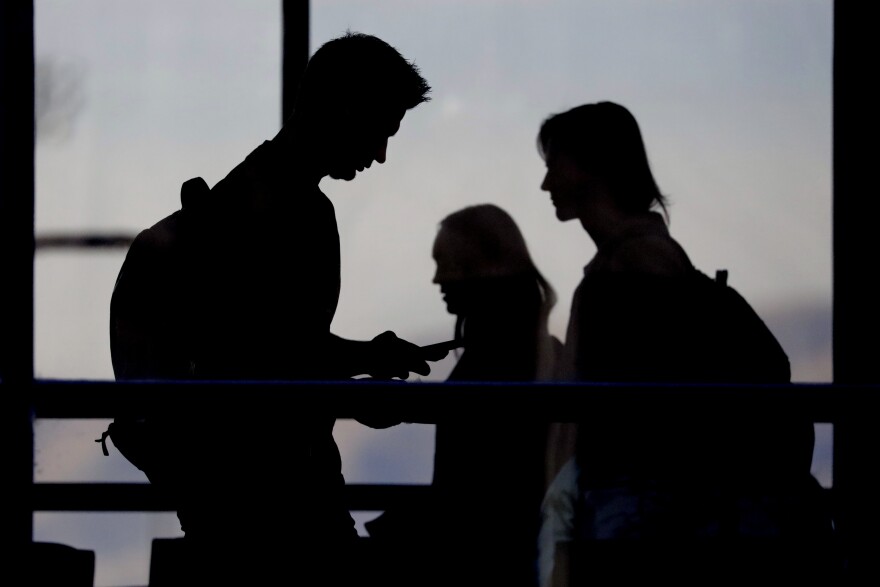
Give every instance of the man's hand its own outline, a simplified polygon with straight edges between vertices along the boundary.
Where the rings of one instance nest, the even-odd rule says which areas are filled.
[[[393,378],[406,379],[411,372],[427,376],[430,372],[430,367],[424,357],[424,353],[420,347],[400,338],[393,331],[386,331],[372,339],[370,343],[370,363],[368,374],[378,379],[389,379]]]

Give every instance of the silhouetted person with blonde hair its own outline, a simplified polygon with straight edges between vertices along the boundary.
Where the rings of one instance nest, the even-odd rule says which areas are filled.
[[[556,293],[533,262],[520,229],[508,213],[494,204],[481,204],[467,207],[451,214],[441,221],[433,248],[436,270],[433,281],[439,286],[449,312],[456,316],[455,337],[463,342],[464,350],[449,376],[448,381],[530,381],[551,380],[554,374],[558,341],[548,333],[549,314],[556,302]]]
[[[414,508],[393,509],[367,528],[377,537],[406,542],[416,539],[416,548],[427,548],[427,564],[420,558],[415,571],[403,579],[422,584],[495,585],[531,587],[535,585],[536,540],[543,489],[546,425],[539,420],[512,419],[504,415],[504,394],[498,394],[498,416],[488,419],[478,413],[462,413],[437,421],[432,499]],[[433,282],[438,285],[449,313],[456,316],[455,337],[463,347],[447,382],[527,382],[551,380],[562,345],[548,330],[548,317],[556,301],[556,293],[533,262],[523,234],[510,214],[495,204],[471,205],[448,215],[440,222],[432,252],[436,267]]]

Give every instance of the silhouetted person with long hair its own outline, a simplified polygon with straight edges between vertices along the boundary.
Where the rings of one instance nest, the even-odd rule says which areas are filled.
[[[466,412],[436,423],[432,500],[413,509],[390,510],[377,524],[368,525],[371,534],[392,533],[391,539],[407,541],[414,537],[427,542],[429,564],[406,580],[417,584],[427,579],[433,584],[535,586],[536,540],[544,478],[543,459],[547,426],[541,422],[504,417],[504,396],[499,394],[498,416],[490,419]],[[562,344],[548,332],[548,317],[556,301],[556,293],[533,262],[520,228],[506,211],[493,204],[479,204],[460,209],[441,220],[432,253],[437,268],[433,280],[439,287],[449,313],[456,316],[455,337],[464,346],[447,382],[531,382],[551,379]]]
[[[815,562],[798,550],[792,558],[765,557],[737,551],[743,558],[710,559],[695,547],[704,539],[734,540],[743,549],[743,539],[778,539],[800,545],[827,538],[831,522],[817,504],[821,490],[810,472],[814,437],[812,421],[795,414],[771,412],[759,404],[733,408],[729,414],[659,413],[633,405],[623,413],[580,414],[570,447],[549,446],[551,462],[554,450],[573,452],[573,461],[559,459],[562,472],[548,489],[542,548],[557,556],[556,577],[546,552],[542,562],[542,584],[605,580],[604,572],[615,580],[666,576],[674,580],[706,578],[702,573],[740,573],[741,578],[763,570],[789,578]],[[597,247],[574,294],[562,361],[562,378],[570,381],[684,383],[789,383],[789,360],[769,330],[739,295],[698,271],[667,228],[667,201],[654,180],[638,123],[627,109],[610,101],[583,105],[547,118],[540,127],[537,146],[548,167],[541,188],[549,193],[559,221],[578,220]],[[629,540],[628,558],[611,557],[599,545]],[[593,551],[583,548],[565,557],[568,542],[591,545]]]
[[[444,298],[448,311],[456,316],[455,334],[465,346],[446,381],[500,381],[523,382],[551,380],[561,345],[548,331],[548,319],[557,295],[532,260],[521,231],[508,213],[495,205],[485,204],[465,208],[447,216],[440,224],[432,252],[437,267],[434,279]],[[503,397],[499,397],[499,414],[491,420],[466,416],[437,422],[433,484],[439,503],[441,552],[463,555],[461,571],[456,574],[465,585],[534,586],[535,539],[539,520],[546,428],[540,420],[526,421],[504,417]]]
[[[116,379],[255,380],[340,380],[364,374],[385,378],[406,378],[411,371],[426,375],[430,370],[418,347],[386,331],[370,341],[347,340],[330,333],[340,291],[340,244],[333,204],[318,187],[324,177],[349,181],[374,163],[385,163],[389,139],[395,135],[406,112],[428,100],[429,86],[415,65],[381,39],[358,33],[347,33],[322,45],[310,59],[301,81],[293,113],[274,138],[261,144],[212,189],[199,177],[183,184],[181,209],[138,235],[126,256],[111,301],[111,351]],[[219,399],[197,412],[155,414],[154,422],[161,422],[166,452],[162,470],[146,471],[152,480],[173,494],[186,540],[196,557],[195,581],[237,583],[333,584],[352,569],[343,556],[357,534],[342,495],[344,486],[338,449],[332,436],[334,416],[296,405],[289,411],[250,405],[246,401],[223,403]]]
[[[556,293],[533,262],[522,234],[512,217],[504,210],[494,204],[482,204],[467,207],[451,214],[441,221],[432,252],[437,267],[433,280],[439,287],[450,314],[456,315],[455,338],[461,340],[464,348],[447,381],[529,381],[550,380],[554,375],[558,340],[549,334],[548,325],[549,314],[556,302]]]

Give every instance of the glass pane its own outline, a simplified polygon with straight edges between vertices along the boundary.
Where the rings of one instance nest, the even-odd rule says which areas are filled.
[[[37,378],[51,378],[113,380],[109,342],[109,311],[110,299],[117,274],[124,258],[125,249],[57,249],[38,253],[34,263],[35,345],[34,369]]]
[[[44,512],[34,514],[33,534],[35,541],[60,543],[80,549],[95,551],[95,587],[145,586],[149,584],[150,557],[153,538],[172,538],[182,536],[175,513],[84,513]]]
[[[344,476],[348,484],[426,484],[431,482],[433,471],[434,443],[434,425],[407,423],[384,429],[371,429],[353,420],[341,419],[336,422],[334,434],[340,449]]]
[[[108,482],[121,483],[147,483],[145,474],[124,458],[108,438],[106,444],[109,454],[104,456],[100,443],[96,442],[107,428],[110,420],[100,419],[77,420],[71,419],[36,419],[34,425],[34,450],[35,456],[34,481],[40,483]]]
[[[811,472],[823,487],[827,488],[831,488],[833,484],[833,438],[834,428],[832,424],[828,423],[820,423],[815,425],[816,438],[812,463]]]
[[[560,296],[550,320],[553,333],[564,339],[571,295],[594,248],[577,222],[557,222],[547,194],[539,190],[545,167],[536,150],[536,132],[544,117],[586,102],[613,100],[629,107],[640,122],[653,169],[661,189],[671,199],[671,231],[705,273],[727,268],[731,283],[755,306],[789,353],[795,382],[831,382],[831,103],[832,1],[742,1],[733,3],[575,0],[454,2],[422,0],[417,10],[403,10],[398,1],[316,0],[312,3],[312,49],[349,29],[378,35],[416,62],[433,88],[433,100],[407,113],[396,136],[389,143],[388,160],[349,183],[327,179],[321,186],[336,205],[342,241],[343,289],[334,329],[343,336],[366,337],[388,328],[421,344],[450,338],[454,325],[433,282],[431,250],[438,222],[447,214],[472,203],[493,202],[508,210],[522,229],[533,256]],[[442,378],[447,371],[441,367],[430,378]]]
[[[37,106],[36,183],[36,232],[39,237],[88,233],[132,235],[178,209],[181,182],[200,175],[212,186],[257,144],[277,131],[280,119],[281,23],[279,2],[242,3],[236,0],[128,2],[41,0],[34,2]],[[113,379],[109,350],[109,299],[126,249],[38,249],[35,265],[35,373],[38,378]],[[180,534],[176,514],[35,514],[34,535],[37,540],[60,542],[96,551],[96,586],[147,585],[151,538]],[[36,458],[34,477],[36,481],[143,481],[145,477],[110,446],[111,457],[104,457],[94,441],[106,427],[106,420],[67,421],[43,420],[35,423]]]
[[[38,0],[35,4],[35,45],[37,80],[36,227],[38,235],[56,231],[137,231],[179,208],[180,183],[200,175],[212,186],[260,141],[276,132],[280,118],[280,8],[278,2],[241,3],[236,0],[129,2]]]
[[[705,273],[727,268],[731,284],[749,300],[781,342],[791,361],[794,382],[831,382],[831,211],[832,1],[822,0],[744,1],[733,3],[577,0],[455,2],[422,0],[416,10],[403,10],[398,1],[313,0],[311,50],[348,29],[380,36],[417,64],[433,88],[432,101],[407,113],[399,131],[389,142],[387,162],[348,182],[327,180],[321,185],[336,207],[342,241],[343,289],[334,327],[337,334],[361,339],[389,328],[421,345],[451,338],[454,324],[433,281],[431,250],[438,223],[446,214],[470,204],[492,202],[508,210],[522,229],[534,259],[560,296],[551,318],[551,331],[563,340],[573,291],[595,249],[578,224],[557,222],[547,195],[539,190],[545,167],[536,150],[536,131],[545,117],[583,103],[610,99],[630,107],[641,124],[653,170],[662,191],[670,197],[671,231]],[[822,485],[831,486],[831,424],[817,424],[813,472]],[[400,449],[394,427],[375,436],[389,454]],[[425,379],[443,380],[454,362],[449,357]],[[408,450],[431,451],[408,444]]]

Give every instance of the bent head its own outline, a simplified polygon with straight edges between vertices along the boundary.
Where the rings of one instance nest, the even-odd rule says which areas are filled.
[[[348,181],[375,162],[384,164],[387,154],[388,140],[396,133],[406,112],[429,99],[430,87],[416,66],[383,40],[371,35],[349,32],[342,36],[327,42],[316,51],[309,61],[301,81],[293,114],[287,124],[305,137],[314,162],[321,168],[321,174]]]
[[[613,102],[599,102],[582,105],[562,113],[550,116],[541,125],[537,139],[539,152],[546,162],[547,172],[540,189],[550,192],[559,220],[567,220],[579,217],[585,204],[600,191],[608,196],[621,211],[632,214],[644,213],[656,205],[665,210],[666,199],[659,191],[650,168],[639,125],[628,109]]]
[[[383,164],[386,160],[389,139],[397,133],[405,113],[403,109],[388,109],[376,107],[371,114],[359,113],[350,110],[344,112],[333,131],[326,136],[329,140],[325,147],[328,153],[327,162],[327,175],[334,179],[352,180],[358,172],[362,172],[374,163]]]

